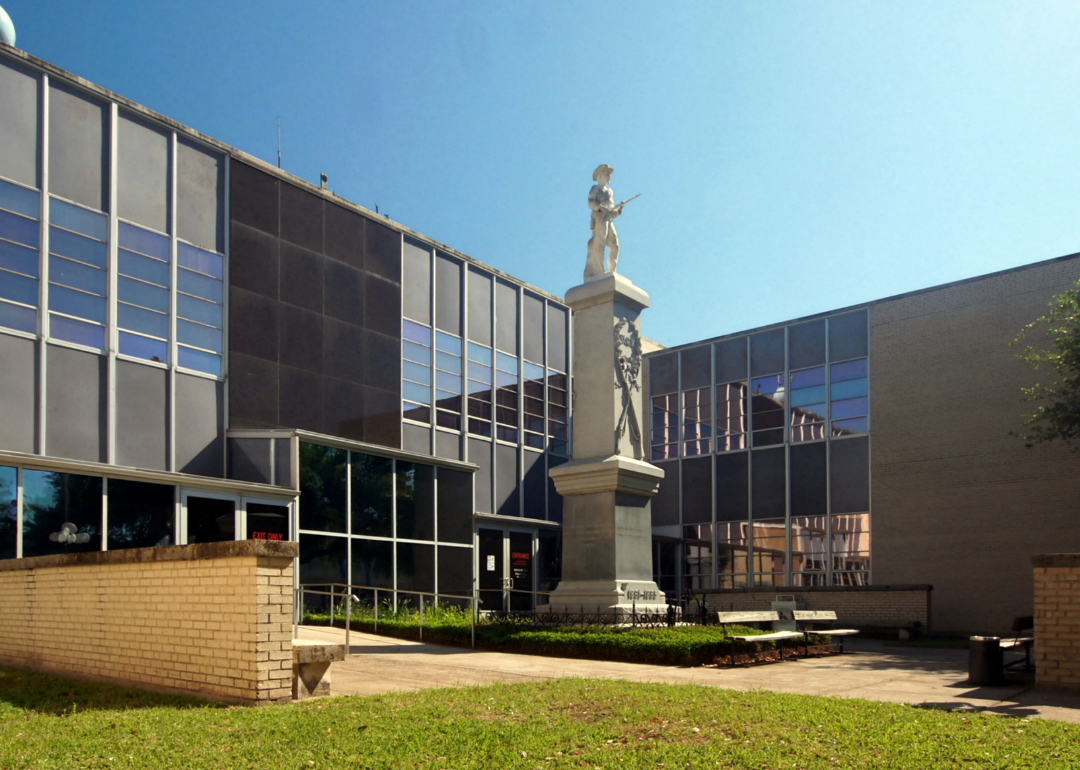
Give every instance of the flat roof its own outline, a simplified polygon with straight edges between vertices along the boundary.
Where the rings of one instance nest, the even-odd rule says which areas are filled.
[[[652,357],[750,334],[871,307],[885,303],[975,282],[1042,267],[1055,263],[1080,259],[1080,252],[1075,253],[989,273],[898,294],[879,299],[856,304],[822,312],[707,338],[646,353],[644,357]]]
[[[333,203],[354,211],[410,237],[426,242],[441,251],[474,266],[478,267],[560,305],[566,307],[563,299],[410,228],[380,213],[379,214],[245,152],[195,130],[157,112],[21,50],[0,42],[0,52],[52,77],[57,77],[105,99],[113,101],[144,118],[156,122],[214,148],[238,160]]]

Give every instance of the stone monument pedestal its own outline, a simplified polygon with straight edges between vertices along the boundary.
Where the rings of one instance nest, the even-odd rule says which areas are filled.
[[[562,577],[547,606],[537,608],[537,612],[597,614],[629,618],[632,612],[653,614],[667,612],[666,598],[652,579],[651,502],[665,473],[643,459],[645,445],[641,387],[640,311],[649,306],[648,295],[623,276],[607,273],[570,290],[565,299],[574,311],[574,395],[573,460],[549,471],[557,490],[564,498]]]

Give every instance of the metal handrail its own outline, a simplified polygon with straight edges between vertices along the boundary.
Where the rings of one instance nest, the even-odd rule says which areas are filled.
[[[350,652],[351,610],[353,601],[360,601],[353,591],[374,591],[374,629],[377,634],[379,603],[379,591],[392,594],[403,593],[420,596],[419,609],[420,620],[419,637],[423,640],[424,597],[434,597],[436,607],[440,598],[449,600],[468,601],[471,605],[470,622],[471,646],[475,648],[475,621],[478,603],[482,603],[478,596],[469,596],[409,590],[392,589],[343,583],[319,583],[300,585],[294,592],[295,596],[294,629],[293,638],[297,637],[297,628],[303,612],[305,594],[322,595],[330,596],[330,626],[333,627],[336,597],[341,594],[346,604],[346,620],[345,624],[346,640],[346,655]],[[322,586],[329,587],[330,591],[320,590],[309,586]],[[334,590],[344,588],[344,592]]]

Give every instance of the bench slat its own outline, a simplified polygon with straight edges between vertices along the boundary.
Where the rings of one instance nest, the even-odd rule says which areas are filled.
[[[829,620],[834,621],[838,619],[835,611],[809,610],[794,610],[794,619],[797,621],[808,621]]]
[[[766,622],[779,620],[779,614],[775,611],[743,611],[741,612],[717,612],[718,620],[721,624],[755,622]]]
[[[803,639],[803,634],[799,632],[780,631],[766,634],[754,635],[728,635],[728,638],[743,641],[772,641],[790,639]]]

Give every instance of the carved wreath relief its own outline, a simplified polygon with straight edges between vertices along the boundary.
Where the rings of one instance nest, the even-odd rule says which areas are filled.
[[[622,407],[615,431],[616,445],[616,454],[621,454],[620,443],[629,430],[629,437],[635,459],[643,459],[643,452],[640,421],[635,406],[634,391],[640,392],[640,377],[642,358],[641,335],[635,323],[625,318],[620,318],[615,321],[614,332],[615,384],[621,393]]]

